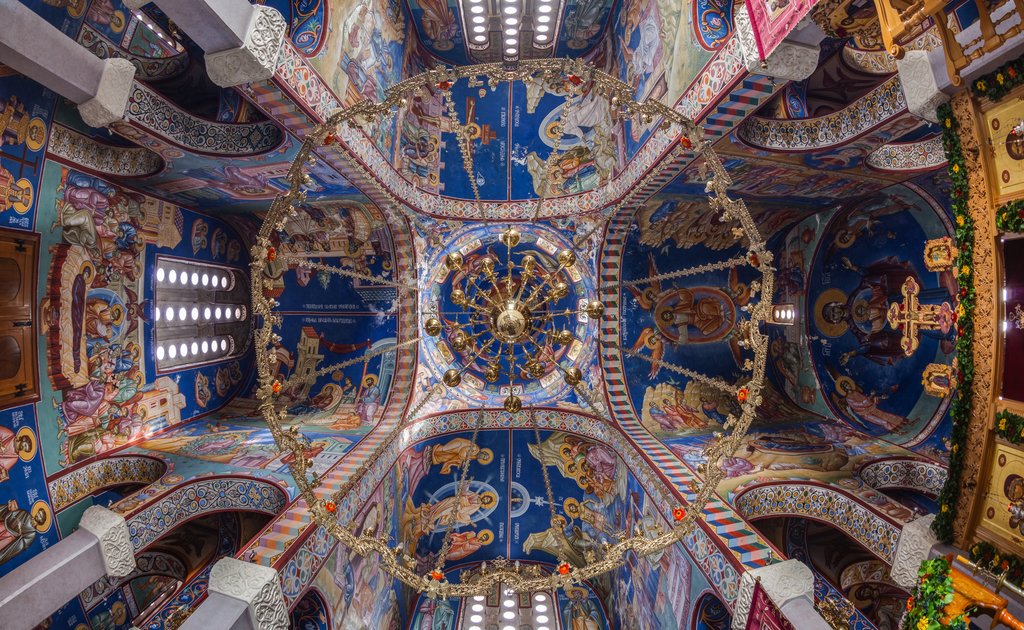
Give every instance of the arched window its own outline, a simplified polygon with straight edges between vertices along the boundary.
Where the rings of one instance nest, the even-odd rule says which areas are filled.
[[[242,354],[249,343],[251,327],[247,277],[241,270],[207,263],[163,257],[157,257],[153,310],[155,358],[158,371],[170,371],[228,359]]]

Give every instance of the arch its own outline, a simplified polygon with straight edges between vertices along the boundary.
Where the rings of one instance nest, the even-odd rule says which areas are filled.
[[[138,455],[124,455],[99,459],[74,469],[50,481],[48,487],[54,511],[58,512],[84,498],[93,495],[102,490],[118,486],[143,484],[148,485],[162,477],[169,469],[168,464],[157,458]]]
[[[842,109],[824,116],[797,120],[779,120],[760,117],[751,117],[740,126],[737,135],[745,143],[757,149],[779,152],[798,152],[836,147],[849,143],[876,128],[892,121],[908,111],[899,76],[894,76],[861,98]]]
[[[902,526],[881,514],[859,497],[854,496],[834,487],[813,482],[796,482],[789,481],[756,484],[738,491],[733,501],[737,511],[747,520],[779,516],[791,516],[821,521],[832,525],[849,536],[891,566]]]
[[[945,467],[935,462],[913,458],[891,457],[871,461],[860,467],[855,474],[869,486],[880,491],[895,489],[915,491],[931,498],[936,498],[945,482],[948,472]]]
[[[253,123],[224,123],[203,119],[183,110],[152,89],[136,81],[132,86],[125,117],[128,122],[161,140],[193,153],[218,157],[229,156],[251,156],[267,154],[276,150],[286,141],[286,136],[275,122],[269,120]]]
[[[47,148],[49,152],[75,165],[106,176],[125,177],[142,177],[154,175],[164,170],[165,162],[159,154],[146,148],[113,146],[88,137],[56,122],[51,129],[51,138]]]
[[[200,516],[225,511],[243,511],[256,512],[275,516],[281,513],[288,503],[287,493],[277,485],[268,481],[245,476],[232,475],[197,479],[173,488],[159,498],[149,502],[127,518],[130,538],[136,553],[143,550],[174,528]]]
[[[885,172],[906,173],[929,171],[945,164],[946,160],[940,135],[927,139],[910,142],[900,142],[885,144],[871,152],[866,159],[867,166],[872,169]]]
[[[89,609],[98,604],[119,588],[129,585],[133,580],[150,576],[164,576],[183,581],[187,576],[187,567],[174,555],[160,551],[148,551],[137,555],[136,560],[136,569],[126,576],[121,578],[114,578],[105,576],[83,591],[80,596],[85,609]]]
[[[163,57],[154,57],[141,55],[127,50],[107,37],[87,21],[82,24],[82,29],[78,37],[78,42],[88,50],[101,59],[114,58],[126,59],[135,66],[138,78],[148,81],[156,81],[170,78],[180,75],[189,68],[189,54],[184,51],[177,54]]]
[[[331,612],[324,596],[316,587],[309,589],[297,603],[291,612],[291,627],[295,630],[328,630],[332,628]]]
[[[725,630],[730,628],[732,619],[729,609],[712,591],[708,590],[699,595],[694,605],[690,628],[694,630]]]

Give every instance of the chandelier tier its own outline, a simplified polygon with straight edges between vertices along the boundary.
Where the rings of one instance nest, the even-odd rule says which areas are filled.
[[[638,103],[631,87],[579,60],[548,59],[507,66],[498,64],[432,69],[389,88],[382,103],[363,101],[335,112],[306,136],[285,178],[290,189],[273,201],[252,248],[252,307],[260,322],[256,334],[259,407],[279,449],[291,456],[290,470],[312,520],[353,552],[362,556],[379,555],[377,566],[415,591],[437,597],[487,595],[499,587],[517,592],[550,590],[591,579],[623,565],[629,554],[653,554],[681,541],[694,529],[722,476],[721,461],[736,452],[761,403],[768,344],[762,326],[770,317],[774,273],[771,255],[744,203],[727,196],[731,179],[699,128],[679,112],[653,99]],[[506,381],[505,409],[512,414],[529,414],[528,428],[540,429],[532,409],[524,409],[519,393],[531,383],[558,379],[570,387],[601,423],[613,424],[598,395],[584,387],[582,370],[570,358],[579,333],[573,333],[571,323],[601,319],[604,305],[586,293],[576,296],[571,278],[578,257],[572,246],[550,252],[529,251],[520,227],[508,227],[498,236],[506,254],[470,259],[468,252],[452,251],[445,261],[446,274],[454,279],[442,308],[422,309],[422,330],[460,355],[435,384],[411,404],[405,418],[384,435],[376,450],[337,491],[325,490],[309,456],[310,442],[278,397],[288,384],[277,381],[273,367],[282,321],[272,289],[263,279],[264,268],[276,259],[275,245],[312,181],[306,170],[317,161],[316,151],[336,150],[339,126],[363,127],[389,119],[417,93],[432,90],[443,94],[468,172],[473,173],[468,126],[457,122],[451,97],[452,84],[464,79],[476,87],[503,81],[541,82],[562,91],[567,99],[557,131],[559,140],[569,106],[583,89],[607,99],[612,116],[644,124],[660,119],[653,133],[673,136],[672,160],[694,149],[703,161],[711,214],[735,225],[733,232],[747,255],[714,264],[716,269],[748,264],[759,273],[761,299],[744,307],[750,318],[737,324],[740,346],[751,352],[742,369],[746,374],[737,384],[710,378],[656,357],[638,356],[735,394],[740,413],[727,419],[720,434],[705,448],[706,464],[698,468],[699,478],[675,505],[661,506],[668,525],[619,534],[617,543],[601,545],[580,567],[562,561],[552,570],[502,559],[461,574],[458,581],[450,581],[445,571],[446,553],[441,553],[434,569],[423,575],[416,559],[387,537],[353,530],[347,519],[355,514],[339,508],[357,501],[355,489],[367,485],[366,475],[380,468],[385,455],[403,446],[403,435],[429,402],[447,388],[464,387],[470,371],[479,369],[487,382]],[[664,165],[651,171],[621,199],[598,214],[605,221],[636,200],[634,195],[660,175]],[[354,158],[351,165],[417,227],[422,220],[392,195]],[[402,299],[417,299],[414,278],[400,277],[394,280],[376,279],[381,284],[392,282]],[[421,342],[421,336],[369,351],[377,354]],[[316,371],[307,378],[323,378],[333,370],[364,358],[343,361]],[[525,210],[519,220],[540,219],[544,186],[532,213]],[[466,487],[468,458],[460,466],[459,493]],[[544,164],[546,181],[560,141]],[[680,276],[706,271],[706,265],[673,273]],[[454,521],[447,522],[445,551]],[[542,468],[550,495],[546,468]]]
[[[467,370],[472,370],[490,384],[506,383],[503,406],[507,412],[516,413],[523,408],[522,396],[529,381],[548,383],[554,379],[564,379],[571,387],[583,378],[579,368],[561,360],[578,353],[568,351],[579,344],[575,332],[578,324],[600,319],[604,311],[602,302],[579,296],[572,273],[577,265],[577,253],[565,248],[552,257],[537,249],[527,249],[519,228],[509,227],[498,235],[498,254],[488,253],[469,261],[458,251],[445,256],[444,265],[452,279],[442,303],[451,305],[458,310],[432,313],[423,323],[424,333],[446,343],[452,354],[461,359],[462,367],[451,367],[444,372],[442,380],[447,387],[456,388],[462,384]]]

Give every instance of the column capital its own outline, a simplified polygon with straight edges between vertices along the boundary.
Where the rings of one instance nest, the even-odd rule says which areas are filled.
[[[941,90],[950,84],[944,67],[936,68],[930,52],[922,50],[908,50],[902,59],[896,59],[897,70],[909,112],[915,116],[934,123],[938,122],[936,111],[938,106],[948,101],[950,97]]]
[[[911,588],[916,584],[919,567],[924,560],[928,559],[932,547],[938,543],[938,539],[932,531],[931,526],[935,518],[934,514],[929,514],[904,525],[898,540],[894,559],[890,573],[893,580],[900,586],[907,589]]]
[[[104,564],[107,575],[114,577],[123,577],[131,573],[136,567],[134,552],[130,539],[129,530],[124,517],[102,506],[94,505],[85,510],[78,526],[94,535],[99,541]]]
[[[132,63],[124,59],[110,58],[105,60],[102,75],[94,97],[78,105],[80,115],[85,123],[92,127],[105,127],[115,122],[123,119],[134,80],[136,69]]]
[[[788,602],[796,598],[805,597],[813,601],[814,595],[814,583],[812,571],[799,560],[793,559],[750,570],[741,575],[739,594],[735,603],[731,628],[735,630],[745,629],[752,603],[755,585],[759,580],[762,587],[775,604],[780,609]]]
[[[745,67],[750,73],[773,77],[780,80],[802,80],[810,76],[817,67],[820,50],[819,46],[790,40],[782,41],[771,53],[767,59],[761,60],[747,6],[742,4],[735,12],[734,17],[735,32]]]
[[[253,15],[245,35],[244,45],[240,47],[207,54],[205,58],[207,73],[213,82],[222,87],[231,87],[271,78],[276,70],[280,53],[287,31],[287,23],[281,13],[271,7],[253,6]]]
[[[209,587],[209,591],[237,599],[246,602],[253,628],[260,630],[285,630],[289,627],[288,612],[277,571],[269,567],[226,557],[217,562],[211,569]]]

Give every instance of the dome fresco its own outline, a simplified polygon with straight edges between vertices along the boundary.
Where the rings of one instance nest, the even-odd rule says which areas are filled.
[[[811,570],[816,615],[834,602],[857,629],[897,627],[913,588],[901,582],[899,540],[921,515],[935,516],[934,533],[966,557],[999,554],[1017,575],[1021,420],[1011,367],[1019,321],[1012,264],[1020,221],[1020,115],[1007,104],[1022,96],[1020,49],[982,50],[973,67],[937,62],[986,22],[971,6],[949,5],[945,24],[917,24],[892,40],[874,5],[749,0],[222,0],[20,0],[0,12],[28,9],[34,42],[72,42],[66,66],[122,60],[134,67],[122,115],[102,128],[53,62],[31,70],[0,50],[0,437],[0,582],[38,555],[57,552],[94,505],[124,517],[137,567],[127,578],[102,578],[40,623],[83,630],[174,627],[208,602],[214,564],[229,557],[276,570],[288,627],[471,630],[721,629],[750,619],[744,574],[794,558]],[[232,20],[191,25],[182,8],[250,16],[265,72],[227,82],[212,47]],[[925,112],[892,53],[902,46],[905,61],[929,57],[952,105]],[[506,578],[482,595],[470,590],[500,572]],[[526,579],[547,580],[533,593],[509,588]],[[758,611],[785,627],[786,615],[768,604]]]

